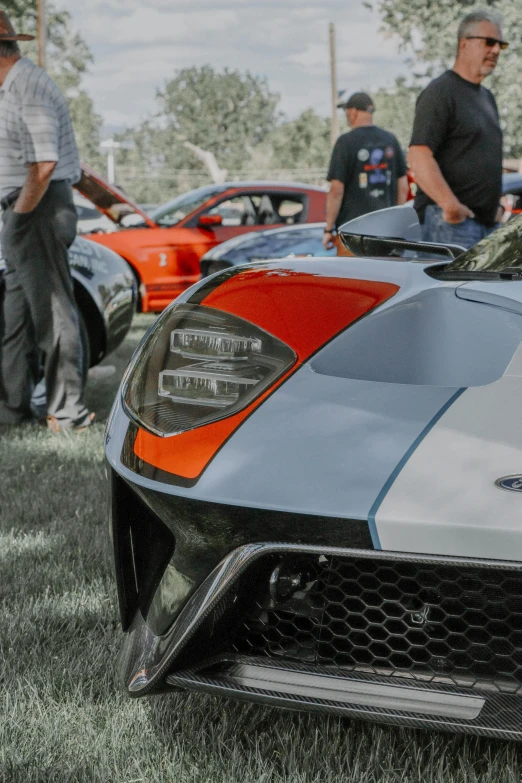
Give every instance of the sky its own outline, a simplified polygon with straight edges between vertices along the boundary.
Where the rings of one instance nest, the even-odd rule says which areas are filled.
[[[331,101],[328,32],[329,21],[336,25],[337,74],[338,88],[356,91],[391,85],[396,76],[407,73],[403,54],[399,53],[397,40],[382,33],[378,14],[364,7],[362,0],[177,0],[122,0],[59,0],[55,3],[71,13],[74,27],[85,39],[96,59],[83,83],[107,126],[131,127],[155,113],[155,92],[180,68],[210,64],[219,71],[226,67],[265,76],[271,89],[281,95],[280,109],[291,119],[310,106],[324,117],[330,113]]]

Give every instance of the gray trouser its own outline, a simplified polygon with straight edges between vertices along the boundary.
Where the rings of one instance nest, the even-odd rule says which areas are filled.
[[[88,412],[83,402],[83,360],[79,326],[79,317],[74,297],[67,250],[75,239],[77,219],[70,185],[65,182],[52,182],[37,208],[29,213],[15,213],[11,207],[4,212],[1,242],[6,263],[4,303],[4,332],[0,379],[0,423],[16,423],[31,416],[30,402],[33,389],[38,377],[41,352],[45,353],[45,376],[47,396],[47,413],[57,418],[64,427],[76,427],[88,423]]]

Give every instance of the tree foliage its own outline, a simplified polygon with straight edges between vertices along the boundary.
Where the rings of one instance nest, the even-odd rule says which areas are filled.
[[[209,64],[202,67],[192,67],[179,70],[174,77],[166,82],[163,89],[157,93],[159,107],[158,118],[162,126],[169,130],[174,138],[179,142],[187,141],[213,153],[222,169],[239,168],[247,161],[253,148],[259,144],[276,125],[278,118],[277,107],[279,96],[269,91],[266,79],[226,68],[222,73],[216,72]]]
[[[295,120],[286,122],[282,124],[268,136],[267,141],[271,149],[270,166],[276,169],[290,169],[327,168],[331,149],[331,120],[320,116],[311,108],[303,111]]]
[[[406,150],[410,141],[413,123],[416,99],[420,91],[420,85],[409,85],[404,77],[398,77],[393,88],[382,88],[372,94],[376,106],[375,119],[376,124],[394,134],[398,139],[403,149]]]
[[[178,70],[157,93],[157,110],[154,116],[135,128],[120,134],[119,139],[130,143],[131,148],[118,150],[118,163],[120,167],[130,167],[147,175],[133,189],[134,196],[144,201],[158,201],[190,187],[201,175],[207,182],[212,180],[204,164],[184,143],[187,142],[213,154],[220,168],[228,171],[241,169],[249,163],[253,153],[275,128],[280,118],[277,108],[279,96],[269,90],[266,79],[234,70],[216,71],[209,65]],[[194,171],[194,177],[189,178],[180,172]]]
[[[398,37],[403,50],[409,54],[413,67],[418,66],[421,75],[435,76],[452,65],[456,51],[456,37],[458,25],[462,17],[474,9],[477,5],[471,0],[373,0],[369,5],[377,8],[382,16],[384,29]],[[504,37],[511,42],[511,48],[502,53],[496,71],[484,82],[495,94],[499,107],[504,134],[504,149],[506,157],[518,157],[522,155],[522,60],[520,56],[520,45],[522,38],[522,0],[485,0],[479,5],[499,11],[504,17]],[[420,82],[418,73],[415,81]]]

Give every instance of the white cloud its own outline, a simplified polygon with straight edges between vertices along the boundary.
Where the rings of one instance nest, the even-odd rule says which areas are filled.
[[[94,53],[95,61],[84,81],[98,109],[107,123],[132,125],[155,111],[155,92],[179,68],[209,63],[218,69],[228,67],[267,76],[271,89],[281,94],[281,108],[291,117],[310,106],[323,114],[329,113],[330,101],[328,23],[334,20],[336,27],[338,80],[340,89],[370,89],[393,82],[394,77],[406,71],[395,41],[378,32],[379,18],[363,6],[361,0],[237,0],[200,0],[148,0],[147,6],[139,0],[60,0],[72,15],[74,27],[80,31]]]

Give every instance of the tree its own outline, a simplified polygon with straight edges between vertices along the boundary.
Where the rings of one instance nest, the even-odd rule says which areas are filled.
[[[286,122],[273,131],[267,139],[272,151],[270,162],[271,167],[277,169],[297,169],[316,168],[327,169],[331,150],[331,119],[321,117],[311,108],[303,111],[295,120]]]
[[[155,202],[161,201],[178,192],[208,181],[223,181],[228,171],[240,169],[250,160],[252,153],[274,128],[280,117],[277,108],[279,96],[269,91],[266,79],[226,69],[221,74],[207,65],[179,70],[157,93],[158,109],[154,116],[136,128],[128,130],[117,138],[131,143],[131,148],[119,150],[118,161],[120,171],[133,170],[132,192],[138,200]],[[187,171],[193,171],[195,175],[187,177]]]
[[[209,65],[181,69],[157,94],[159,106],[158,117],[178,142],[187,141],[203,150],[213,153],[220,167],[228,169],[239,168],[247,161],[253,148],[259,144],[276,125],[278,118],[277,107],[279,96],[269,91],[266,79],[242,72],[226,69],[220,74]]]
[[[412,65],[420,66],[420,74],[414,75],[417,83],[425,76],[435,76],[452,65],[456,50],[456,35],[459,22],[466,13],[470,12],[475,4],[469,0],[373,0],[366,5],[376,7],[382,15],[384,29],[398,36],[402,49],[409,53]],[[501,55],[496,71],[485,83],[495,94],[499,107],[504,134],[504,152],[507,157],[518,157],[522,154],[522,65],[517,46],[515,45]],[[504,36],[517,44],[522,38],[522,0],[485,0],[484,5],[502,13],[504,17]]]
[[[99,166],[103,161],[99,151],[99,144],[102,119],[94,110],[93,103],[87,92],[81,88],[82,79],[93,59],[86,42],[72,28],[71,15],[66,11],[61,11],[48,4],[47,24],[48,28],[47,53],[47,67],[50,74],[59,86],[67,100],[73,124],[81,158],[94,166]],[[4,0],[3,7],[11,18],[16,29],[36,35],[37,15],[37,0]],[[37,41],[30,44],[24,44],[24,54],[37,62]]]

